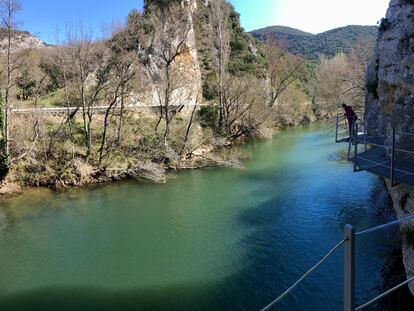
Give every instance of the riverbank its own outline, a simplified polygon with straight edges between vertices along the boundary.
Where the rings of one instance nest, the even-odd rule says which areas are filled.
[[[153,162],[149,160],[145,161],[130,161],[135,163],[127,167],[112,168],[99,168],[87,163],[81,158],[76,158],[70,161],[64,168],[65,173],[54,171],[49,168],[43,171],[43,174],[33,173],[32,176],[22,164],[16,166],[12,166],[6,178],[0,187],[0,197],[5,198],[23,193],[26,188],[47,188],[58,191],[75,187],[83,187],[101,184],[106,184],[126,180],[133,180],[144,183],[162,184],[167,182],[167,174],[171,171],[179,171],[199,169],[214,167],[228,167],[238,169],[242,169],[244,160],[248,159],[248,155],[239,148],[247,141],[240,140],[233,144],[226,144],[217,149],[210,145],[201,146],[183,158],[175,159],[171,164],[159,163]],[[267,129],[266,134],[256,139],[270,139],[276,133],[280,131],[279,129],[271,130]]]
[[[14,173],[12,169],[7,178],[0,187],[0,197],[7,197],[20,194],[27,188],[37,188],[42,187],[57,190],[62,190],[75,187],[82,187],[100,184],[104,184],[126,180],[133,180],[145,183],[150,183],[161,184],[167,182],[167,172],[172,171],[192,170],[213,167],[229,167],[239,169],[243,168],[242,161],[248,157],[240,151],[234,151],[228,150],[219,152],[210,152],[206,154],[200,153],[196,155],[192,155],[190,159],[183,159],[179,161],[174,165],[167,165],[151,162],[143,162],[127,168],[113,168],[101,169],[92,166],[86,163],[80,158],[72,160],[65,169],[71,176],[66,176],[64,180],[59,179],[56,175],[50,174],[49,177],[28,179],[23,182],[16,181],[13,177]]]
[[[230,167],[241,169],[247,156],[239,147],[252,139],[270,139],[281,130],[307,122],[314,121],[314,119],[306,119],[287,125],[274,125],[270,121],[259,126],[254,132],[234,137],[217,133],[211,120],[202,114],[195,116],[184,113],[174,120],[173,129],[167,144],[164,140],[162,131],[155,131],[157,120],[153,114],[130,112],[124,116],[125,120],[122,129],[122,140],[117,140],[116,135],[111,143],[106,144],[102,153],[99,137],[94,138],[91,155],[87,161],[82,141],[84,137],[80,134],[82,130],[80,123],[72,124],[73,128],[68,128],[68,124],[59,124],[60,117],[45,116],[43,122],[49,133],[45,142],[38,139],[32,143],[30,141],[24,142],[30,149],[11,163],[8,173],[0,186],[0,198],[21,193],[28,187],[42,187],[58,190],[128,180],[161,184],[167,182],[167,172],[172,171],[198,169],[210,167]],[[98,115],[94,120],[94,131],[100,131],[99,125],[102,121]],[[30,121],[26,116],[22,116],[18,123],[24,124]],[[69,134],[73,136],[74,140],[69,139]]]
[[[202,106],[199,110],[185,109],[173,116],[167,130],[165,122],[157,114],[138,111],[125,111],[121,114],[107,115],[95,114],[91,120],[89,131],[85,131],[84,122],[81,115],[76,113],[70,121],[65,116],[48,114],[30,115],[14,115],[12,126],[14,135],[10,152],[12,158],[7,176],[0,187],[0,195],[8,195],[17,193],[27,187],[45,187],[57,190],[131,179],[145,182],[164,183],[166,179],[166,172],[173,170],[196,169],[210,167],[233,167],[240,168],[245,157],[237,147],[252,139],[271,139],[276,131],[316,121],[318,117],[312,110],[309,104],[304,105],[304,109],[288,118],[283,118],[284,114],[280,107],[265,107],[265,112],[258,117],[251,117],[241,120],[235,117],[220,126],[217,108],[213,106]],[[318,114],[319,118],[325,118],[329,114]],[[34,133],[26,130],[33,129]],[[106,126],[111,122],[111,127]]]
[[[90,156],[85,151],[84,144],[85,138],[80,120],[75,119],[72,124],[62,123],[60,117],[45,115],[40,123],[44,126],[37,129],[39,133],[37,137],[23,136],[19,141],[18,150],[12,150],[14,154],[22,154],[13,158],[6,176],[0,186],[0,196],[13,195],[23,191],[27,187],[45,187],[57,190],[127,180],[136,180],[142,182],[165,183],[167,171],[194,169],[210,167],[242,167],[241,161],[246,157],[234,147],[242,144],[249,139],[245,134],[235,137],[217,134],[214,128],[214,122],[207,122],[203,117],[186,112],[174,119],[168,140],[165,139],[164,131],[156,129],[163,126],[157,123],[156,115],[144,113],[128,112],[123,116],[124,121],[115,132],[107,132],[106,140],[95,133],[93,137]],[[94,117],[92,132],[100,133],[104,116],[98,115]],[[271,137],[275,131],[269,127],[262,126],[260,132],[254,133],[255,137]],[[20,116],[15,122],[19,124],[28,124],[33,121],[30,116]]]

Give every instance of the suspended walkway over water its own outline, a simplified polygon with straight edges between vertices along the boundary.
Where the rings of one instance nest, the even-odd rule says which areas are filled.
[[[347,124],[347,120],[338,116],[336,120],[336,130],[335,141],[338,143],[348,143],[348,160],[354,161],[354,172],[365,171],[390,180],[392,186],[399,184],[404,184],[414,186],[414,144],[411,145],[406,143],[414,140],[414,134],[410,133],[393,131],[391,139],[387,140],[385,136],[368,136],[366,123],[363,120],[354,122],[351,138],[349,138],[349,128]],[[410,150],[398,147],[399,142],[404,142],[404,145],[412,148]],[[411,155],[413,160],[409,161]],[[397,134],[400,139],[397,141]],[[345,125],[346,129],[342,129]]]

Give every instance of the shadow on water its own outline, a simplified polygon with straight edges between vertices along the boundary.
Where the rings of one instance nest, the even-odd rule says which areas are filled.
[[[0,309],[14,311],[88,311],[133,311],[137,310],[142,311],[179,311],[192,311],[197,310],[201,311],[218,310],[259,310],[266,304],[264,292],[252,290],[248,295],[241,293],[247,281],[240,275],[246,275],[243,271],[239,274],[230,276],[219,282],[186,284],[176,284],[169,286],[160,286],[152,289],[148,288],[142,288],[123,290],[112,290],[93,287],[65,287],[61,288],[49,287],[21,292],[3,297],[0,293]],[[252,270],[250,274],[256,272]]]

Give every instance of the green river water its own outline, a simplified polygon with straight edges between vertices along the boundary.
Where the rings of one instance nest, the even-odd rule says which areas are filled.
[[[331,132],[321,124],[281,132],[271,141],[256,142],[243,146],[251,155],[245,170],[219,168],[173,173],[165,185],[139,184],[131,181],[58,193],[46,190],[29,190],[20,196],[0,202],[0,310],[15,311],[106,310],[258,310],[289,286],[327,251],[342,238],[343,225],[350,222],[360,229],[364,229],[392,219],[389,200],[383,184],[378,178],[365,173],[352,174],[352,165],[341,159],[345,146],[334,145]],[[342,301],[342,251],[340,251],[274,310],[295,311],[325,311],[340,310]],[[359,241],[357,247],[358,301],[362,302],[381,292],[384,281],[383,272],[392,248],[394,232],[371,235]]]

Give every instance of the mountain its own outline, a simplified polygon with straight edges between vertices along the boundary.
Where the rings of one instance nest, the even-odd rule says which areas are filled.
[[[251,32],[254,37],[261,41],[266,41],[269,37],[273,36],[280,40],[286,40],[288,51],[294,54],[303,56],[307,59],[314,61],[318,60],[320,55],[331,57],[342,51],[348,53],[352,48],[357,46],[362,43],[374,46],[378,33],[378,26],[365,26],[352,25],[327,31],[316,35],[292,28],[283,26],[274,26],[256,30]]]
[[[36,37],[30,33],[26,31],[13,31],[13,51],[19,50],[32,49],[36,49],[43,48],[47,46],[44,42]],[[7,46],[7,30],[3,28],[0,28],[0,52],[6,51]]]
[[[268,27],[253,31],[252,32],[253,35],[260,40],[264,40],[269,36],[274,35],[281,36],[285,37],[286,36],[293,38],[298,37],[310,37],[314,36],[314,34],[302,31],[301,30],[285,26],[272,26]]]

